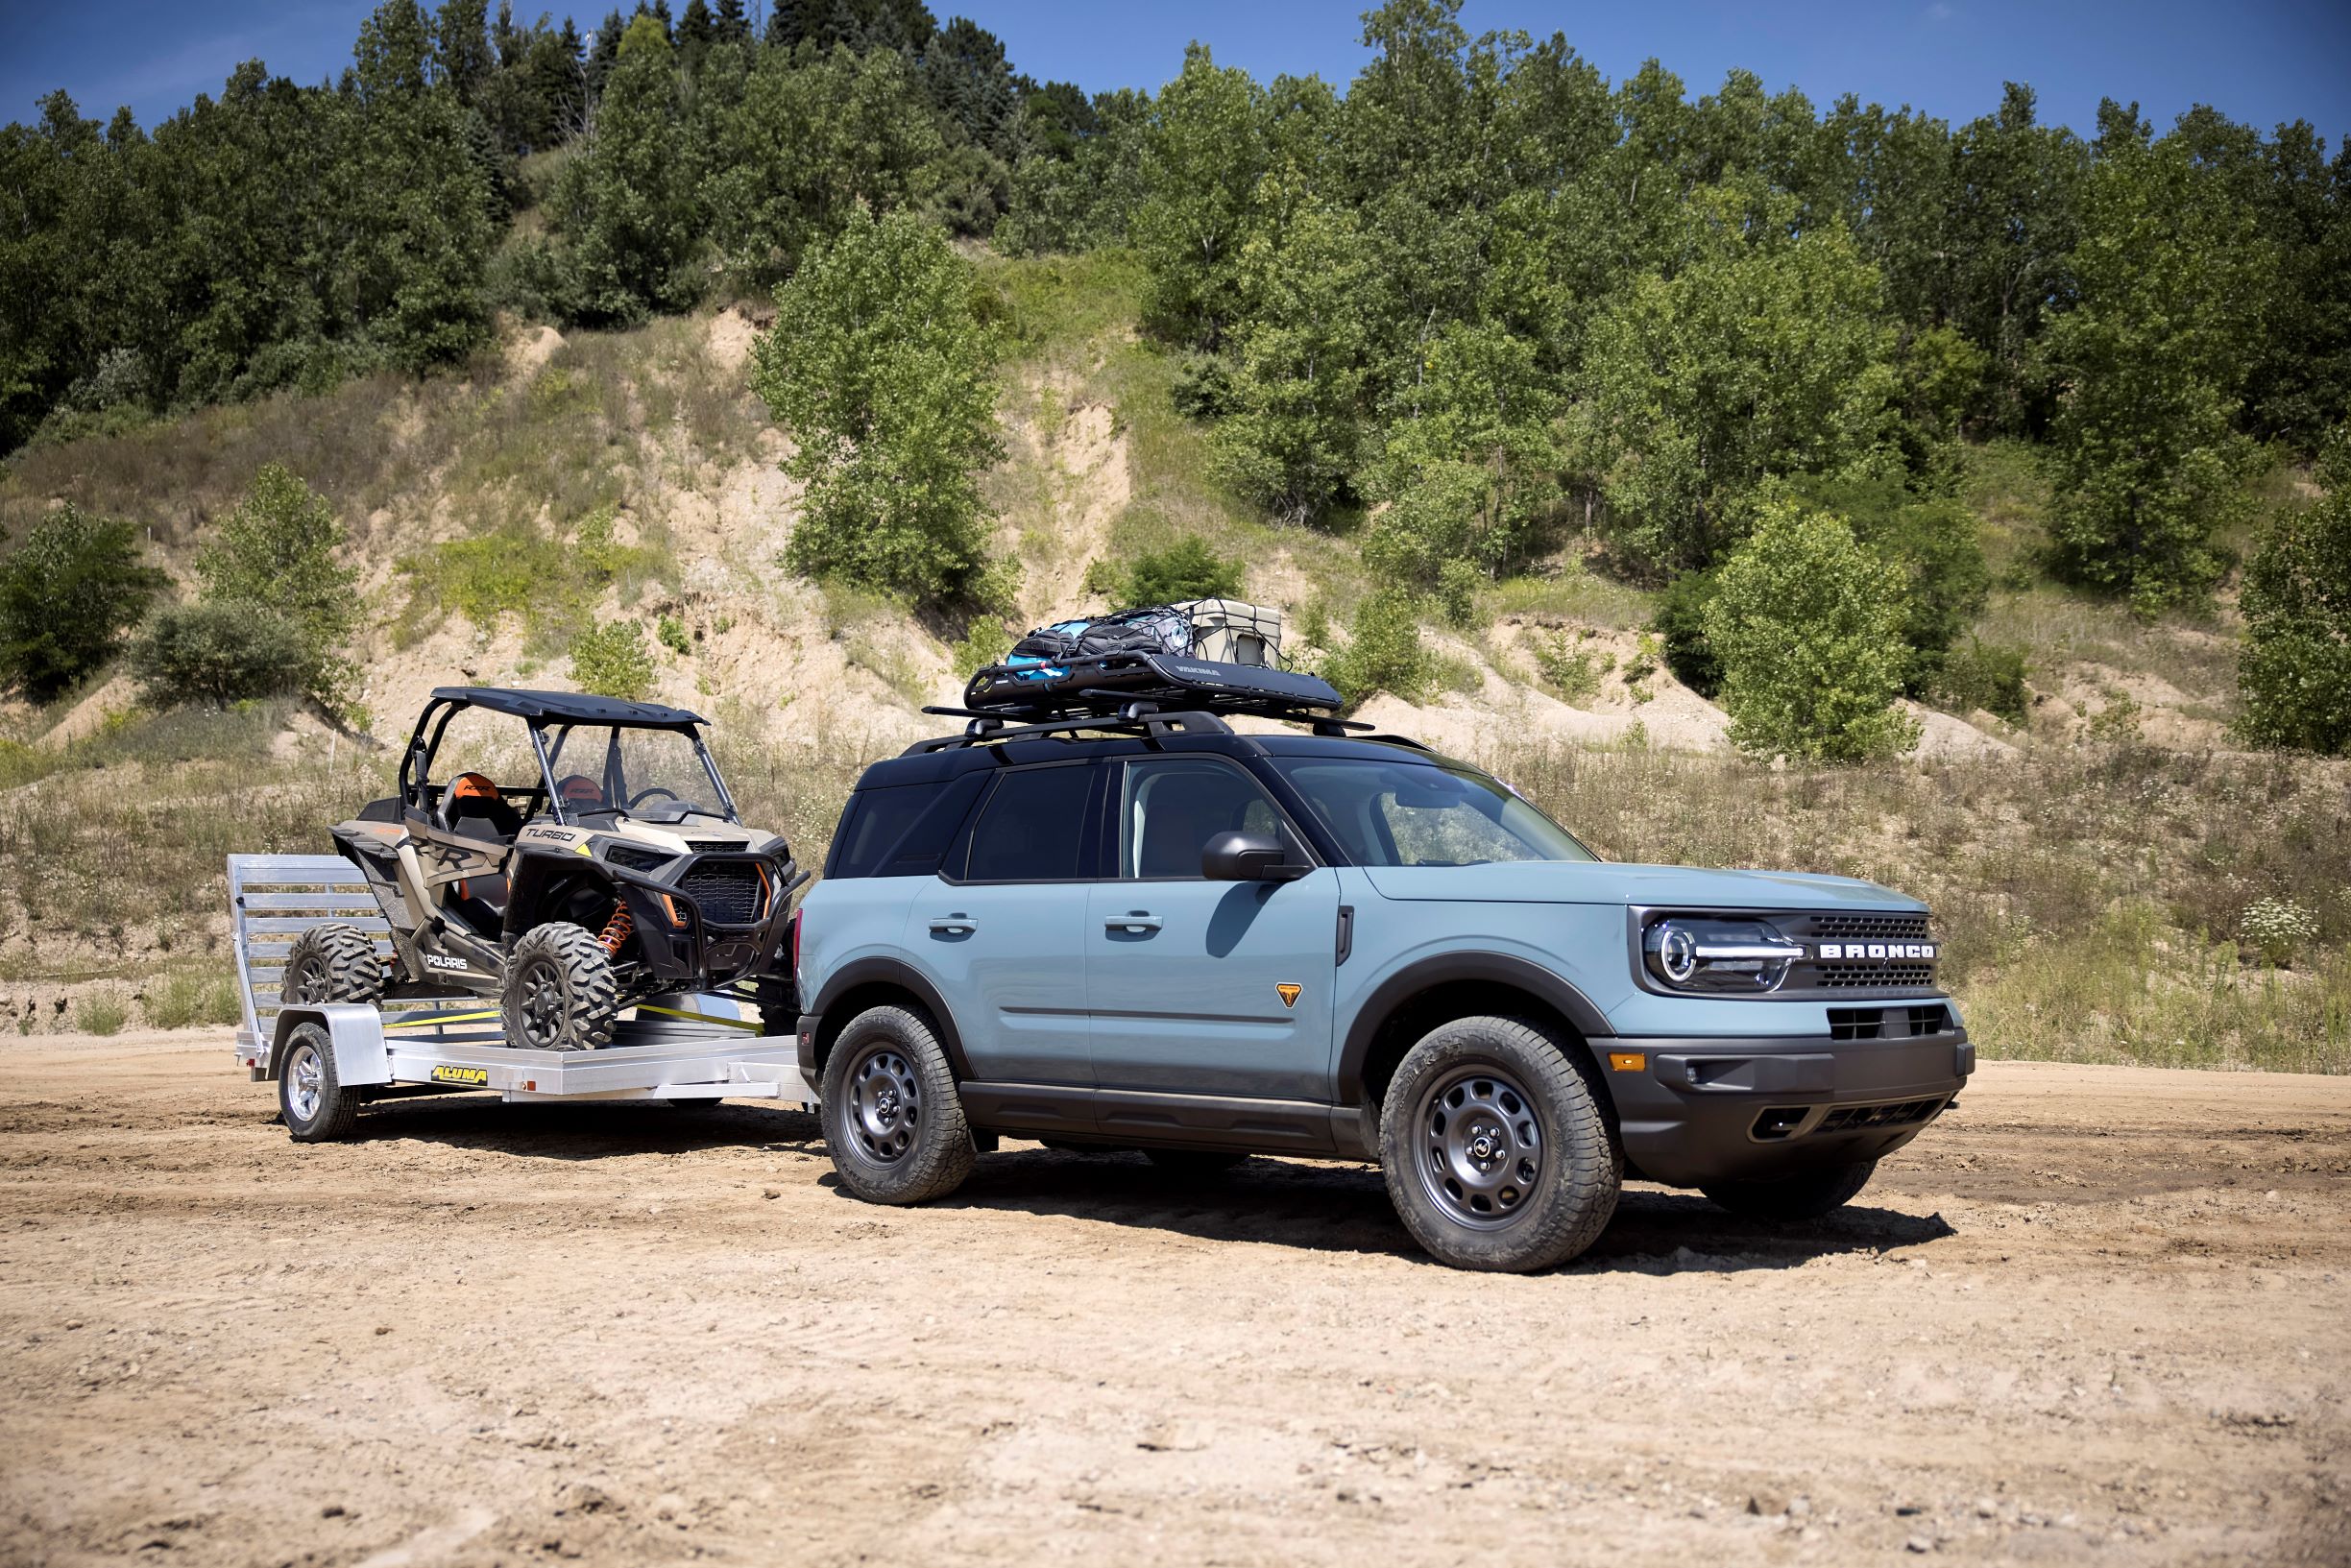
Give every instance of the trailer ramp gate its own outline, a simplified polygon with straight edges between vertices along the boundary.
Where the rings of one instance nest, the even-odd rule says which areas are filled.
[[[506,1045],[496,1001],[468,995],[387,1000],[376,1004],[284,1005],[280,994],[287,952],[303,930],[329,923],[348,924],[374,937],[378,956],[389,963],[393,953],[389,926],[358,868],[338,855],[230,855],[227,860],[232,933],[242,1012],[235,1047],[238,1063],[255,1082],[275,1078],[273,1061],[286,1030],[304,1019],[322,1024],[331,1036],[337,1079],[346,1086],[402,1085],[447,1090],[489,1090],[509,1100],[776,1098],[812,1106],[818,1097],[799,1068],[792,1033],[766,1034],[742,1001],[727,995],[671,995],[640,1003],[616,1025],[614,1045],[594,1051],[540,1050]]]

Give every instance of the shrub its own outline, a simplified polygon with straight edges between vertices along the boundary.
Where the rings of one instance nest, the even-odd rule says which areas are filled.
[[[2317,505],[2278,518],[2266,531],[2246,570],[2242,602],[2246,627],[2238,673],[2244,705],[2239,730],[2255,744],[2330,754],[2351,751],[2351,426],[2335,436],[2319,467],[2326,493]]]
[[[654,669],[650,649],[641,624],[625,620],[592,627],[574,637],[570,647],[573,683],[584,692],[629,700],[642,699],[652,690]]]
[[[1848,525],[1831,516],[1802,513],[1784,502],[1768,503],[1757,531],[1719,569],[1715,598],[1705,614],[1705,629],[1722,667],[1722,703],[1732,717],[1731,738],[1752,755],[1851,761],[1903,751],[1916,742],[1918,727],[1891,704],[1901,689],[1909,653],[1901,634],[1905,611],[1901,571],[1857,543]]]
[[[1242,584],[1242,563],[1218,557],[1203,539],[1188,534],[1165,550],[1138,556],[1125,582],[1126,603],[1133,607],[1203,598],[1238,596]]]
[[[954,644],[951,651],[953,667],[958,678],[968,681],[981,668],[1001,663],[1008,656],[1014,639],[1000,619],[991,615],[982,615],[973,620],[963,638]]]
[[[260,468],[244,498],[195,560],[205,603],[275,618],[293,632],[302,652],[292,685],[271,685],[269,692],[289,691],[310,696],[332,712],[359,719],[350,688],[355,670],[338,649],[357,625],[356,573],[332,559],[347,536],[328,503],[289,469],[273,462]]]
[[[199,702],[221,708],[237,701],[302,692],[316,664],[309,642],[287,616],[255,606],[206,600],[193,605],[168,607],[151,617],[129,645],[130,663],[146,703],[163,710]]]
[[[1365,599],[1349,620],[1350,642],[1327,662],[1327,677],[1353,708],[1383,690],[1412,703],[1423,699],[1437,673],[1434,663],[1421,641],[1414,599],[1407,592],[1391,589]]]
[[[13,688],[37,703],[52,700],[114,656],[125,631],[136,624],[166,578],[140,561],[135,530],[128,521],[89,517],[70,503],[37,521],[0,564],[0,688]]]
[[[2247,906],[2240,922],[2241,936],[2272,967],[2288,967],[2297,949],[2318,937],[2317,922],[2312,912],[2290,898],[2261,898]]]
[[[97,991],[86,994],[76,1001],[72,1015],[76,1030],[106,1037],[118,1033],[128,1022],[128,1007],[123,999],[111,991]]]
[[[145,1003],[146,1020],[153,1027],[163,1028],[227,1025],[237,1022],[242,1010],[233,977],[223,973],[183,970],[170,973],[152,985]]]
[[[2025,678],[2028,667],[2024,648],[2010,643],[1985,643],[1972,635],[1965,646],[1952,648],[1945,655],[1930,681],[1928,693],[1956,712],[1981,709],[2012,723],[2022,724],[2026,716]]]
[[[678,616],[664,613],[657,618],[656,635],[659,641],[677,655],[684,656],[691,652],[691,641],[685,626]]]
[[[1566,632],[1558,632],[1536,640],[1533,657],[1544,682],[1562,701],[1577,706],[1587,703],[1597,693],[1603,670],[1588,649],[1578,646]]]
[[[1858,540],[1902,570],[1905,585],[1904,639],[1913,651],[1904,689],[1914,696],[1925,692],[1946,652],[1983,610],[1992,581],[1974,518],[1956,498],[1913,495],[1899,477],[1881,473],[1797,479],[1788,488],[1805,506],[1843,517]]]
[[[1487,580],[1485,574],[1468,561],[1451,560],[1443,563],[1439,570],[1435,595],[1438,606],[1448,624],[1458,629],[1469,629],[1478,623],[1478,592]]]

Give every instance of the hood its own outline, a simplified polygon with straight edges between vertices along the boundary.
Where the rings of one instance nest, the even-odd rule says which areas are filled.
[[[1381,896],[1392,900],[1572,904],[1769,909],[1858,908],[1914,911],[1926,908],[1918,900],[1872,882],[1851,878],[1785,872],[1729,870],[1602,862],[1508,861],[1466,866],[1364,867],[1362,873]]]
[[[594,832],[681,854],[697,845],[706,851],[722,845],[729,849],[754,849],[766,843],[772,835],[715,818],[696,817],[681,823],[654,823],[620,814],[596,827]]]

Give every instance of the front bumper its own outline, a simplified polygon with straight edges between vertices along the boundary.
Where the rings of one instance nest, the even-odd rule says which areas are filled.
[[[1786,1176],[1811,1169],[1878,1158],[1905,1145],[1946,1109],[1975,1069],[1975,1049],[1963,1028],[1912,1038],[1854,1041],[1807,1036],[1756,1039],[1628,1037],[1593,1042],[1600,1051],[1630,1173],[1674,1187]]]

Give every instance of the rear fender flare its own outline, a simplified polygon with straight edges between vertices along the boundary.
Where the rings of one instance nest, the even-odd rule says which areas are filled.
[[[827,1048],[849,1020],[847,1015],[835,1016],[842,998],[865,986],[889,985],[910,994],[921,1003],[937,1033],[957,1082],[969,1079],[971,1073],[955,1017],[935,986],[910,964],[886,956],[869,956],[847,961],[829,976],[812,1003],[804,1003],[804,1010],[822,1019],[815,1048]]]

